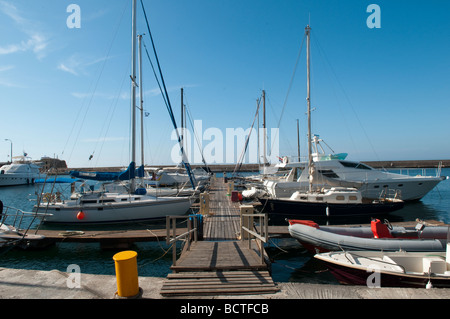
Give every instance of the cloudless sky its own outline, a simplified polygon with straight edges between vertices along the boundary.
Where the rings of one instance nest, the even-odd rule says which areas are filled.
[[[335,152],[348,152],[348,160],[450,159],[450,37],[450,2],[443,0],[426,1],[296,0],[273,1],[269,0],[143,0],[174,112],[178,123],[180,112],[180,88],[184,87],[185,101],[193,120],[201,120],[203,132],[197,132],[205,147],[212,142],[201,135],[209,128],[217,128],[225,134],[226,128],[250,128],[256,111],[256,100],[266,91],[267,127],[279,129],[279,151],[281,155],[297,155],[296,119],[300,121],[301,153],[306,156],[306,48],[304,44],[296,67],[306,24],[311,23],[311,73],[313,117],[313,134],[319,134]],[[40,0],[0,0],[0,162],[8,161],[12,139],[14,156],[27,152],[33,159],[51,155],[66,160],[69,167],[83,167],[127,165],[129,161],[130,105],[131,0]],[[171,152],[177,144],[171,137],[173,128],[146,56],[143,57],[144,107],[149,116],[145,118],[145,164],[172,164]],[[81,8],[81,28],[69,28],[67,8],[72,2]],[[373,3],[380,7],[381,28],[368,28],[366,21],[370,14],[366,8]],[[138,33],[145,33],[144,41],[151,55],[151,42],[138,0]],[[242,150],[234,150],[237,159]]]

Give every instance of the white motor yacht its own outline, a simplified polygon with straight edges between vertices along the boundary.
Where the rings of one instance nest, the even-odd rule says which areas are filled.
[[[34,183],[35,179],[39,178],[40,171],[38,166],[32,163],[28,157],[22,156],[17,156],[12,159],[16,159],[11,164],[7,164],[0,167],[0,186],[26,185]]]
[[[374,199],[378,198],[388,190],[395,190],[403,201],[408,201],[419,200],[429,192],[440,182],[445,180],[446,176],[433,176],[417,175],[413,176],[391,172],[379,169],[375,169],[367,165],[360,162],[336,159],[332,159],[313,162],[318,176],[317,180],[325,187],[339,186],[344,187],[354,187],[361,191],[364,198]],[[300,189],[308,187],[309,179],[307,167],[307,163],[297,162],[287,163],[282,164],[285,168],[290,167],[303,170],[297,181],[266,181],[265,184],[267,191],[272,197],[288,197]]]

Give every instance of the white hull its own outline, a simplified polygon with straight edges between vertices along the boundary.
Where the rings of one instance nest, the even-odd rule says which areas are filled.
[[[354,187],[360,190],[364,198],[374,199],[379,198],[386,189],[391,190],[398,190],[400,195],[400,199],[407,201],[420,200],[438,184],[444,179],[440,177],[416,176],[412,177],[406,176],[401,177],[403,175],[398,174],[400,177],[396,178],[390,178],[366,181],[336,180],[332,181],[328,178],[324,186],[337,186]],[[289,197],[296,191],[308,188],[308,181],[292,182],[282,182],[266,181],[265,185],[268,192],[274,198]]]
[[[80,205],[74,201],[69,201],[66,203],[57,203],[51,204],[47,207],[46,203],[42,203],[39,212],[47,215],[43,217],[45,223],[89,224],[104,223],[123,223],[143,221],[164,218],[169,215],[185,215],[191,205],[190,198],[183,197],[161,198],[156,198],[148,196],[142,196],[139,200],[132,202],[127,201],[123,202],[84,204]],[[78,217],[79,212],[83,212],[83,218]]]
[[[3,174],[1,175],[0,176],[0,186],[8,186],[25,185],[34,184],[34,181],[40,176],[38,175],[17,176],[16,174]]]
[[[8,186],[23,185],[34,184],[35,179],[39,179],[39,168],[37,165],[27,162],[16,162],[4,165],[0,167],[0,186]]]

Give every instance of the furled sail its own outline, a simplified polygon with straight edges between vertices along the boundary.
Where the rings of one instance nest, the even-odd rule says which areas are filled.
[[[73,177],[84,179],[94,180],[101,181],[110,181],[125,180],[129,180],[135,178],[136,172],[135,166],[135,162],[131,162],[127,169],[122,172],[92,172],[74,171],[70,171],[69,174]]]

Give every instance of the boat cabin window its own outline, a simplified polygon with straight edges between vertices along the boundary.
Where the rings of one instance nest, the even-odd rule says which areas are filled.
[[[349,196],[349,200],[357,200],[357,196],[351,195]]]
[[[339,176],[332,170],[319,170],[319,173],[325,176],[325,177],[332,178],[339,178]]]
[[[82,203],[87,204],[97,203],[97,200],[95,199],[88,199],[86,200],[82,200]]]
[[[102,203],[114,202],[116,200],[112,199],[104,199],[99,201]]]
[[[372,168],[364,164],[355,162],[343,161],[338,161],[345,167],[347,167],[359,169],[372,170]]]
[[[345,200],[345,196],[341,195],[337,195],[339,196],[336,196],[336,200]]]

